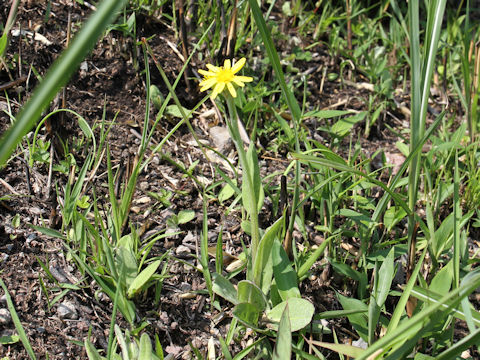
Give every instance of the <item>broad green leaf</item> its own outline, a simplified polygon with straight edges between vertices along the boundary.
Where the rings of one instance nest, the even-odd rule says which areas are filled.
[[[339,215],[344,216],[352,220],[356,223],[360,225],[367,226],[371,223],[371,219],[367,216],[356,211],[349,209],[340,209],[339,211]]]
[[[267,305],[264,294],[263,294],[261,289],[252,282],[247,280],[243,280],[238,283],[237,287],[238,297],[238,303],[249,303],[257,307],[259,312],[263,312],[266,308]]]
[[[213,290],[216,294],[220,296],[226,300],[236,305],[239,303],[237,296],[237,291],[230,281],[221,275],[222,274],[214,273],[212,274],[213,282]]]
[[[162,261],[158,260],[152,263],[139,273],[137,277],[133,281],[129,287],[127,291],[127,296],[130,298],[134,297],[142,288],[144,286],[149,282],[154,274],[158,268],[161,262]]]
[[[453,261],[449,261],[441,270],[437,272],[437,273],[432,280],[429,286],[430,290],[440,295],[445,295],[450,289],[452,284],[453,278]]]
[[[171,104],[173,105],[168,105],[166,108],[165,113],[172,116],[183,119],[184,118],[182,114],[182,113],[177,105]],[[183,107],[182,106],[183,113],[186,114],[187,114],[187,118],[190,118],[191,116],[191,111]]]
[[[14,344],[20,341],[20,337],[17,335],[6,335],[4,336],[0,336],[0,344],[4,345],[13,344]]]
[[[314,341],[313,344],[324,348],[329,349],[339,354],[342,354],[350,357],[355,358],[361,355],[364,351],[364,349],[356,347],[351,345],[341,344],[329,343],[318,341]]]
[[[362,274],[356,270],[355,270],[350,266],[344,263],[340,263],[332,260],[330,260],[330,262],[335,271],[348,277],[356,281],[360,282],[362,277]]]
[[[220,191],[218,195],[218,201],[221,203],[229,199],[235,194],[235,190],[230,184],[226,184]]]
[[[279,323],[277,337],[272,359],[275,360],[291,360],[292,340],[289,310],[288,303],[284,309]]]
[[[193,210],[183,210],[179,212],[177,216],[178,220],[178,224],[184,224],[189,222],[195,218],[195,211]]]
[[[306,119],[306,118],[315,117],[321,119],[327,119],[335,117],[343,116],[351,113],[351,111],[339,110],[314,110],[308,112],[304,114],[303,118]]]
[[[363,120],[367,114],[366,110],[361,112],[353,116],[345,118],[342,118],[339,120],[330,128],[331,132],[340,137],[342,137],[346,135],[351,129],[355,124]]]
[[[248,303],[239,303],[234,307],[233,311],[233,315],[240,321],[248,326],[256,327],[258,322],[259,315],[260,313],[255,305]]]
[[[291,332],[297,331],[303,328],[308,325],[311,321],[313,317],[314,313],[314,307],[312,303],[305,299],[299,298],[291,298],[279,304],[269,311],[268,311],[266,315],[268,319],[272,323],[268,326],[275,330],[277,329],[283,313],[287,304],[290,310],[289,313]]]
[[[376,290],[376,302],[380,308],[385,302],[391,287],[392,282],[394,275],[394,252],[396,248],[392,247],[387,256],[383,262],[379,270],[378,277],[378,287]]]
[[[153,355],[152,352],[152,345],[149,336],[145,333],[144,332],[141,336],[140,340],[139,353],[138,360],[152,360]]]
[[[384,224],[387,229],[387,231],[389,231],[400,221],[407,215],[405,211],[401,208],[400,208],[393,206],[391,207],[385,211],[384,216]]]
[[[119,270],[123,268],[125,272],[125,283],[121,285],[125,286],[125,288],[129,288],[137,277],[138,273],[136,259],[133,253],[133,250],[122,246],[117,251],[117,256],[115,257],[116,263],[116,268]]]
[[[366,313],[368,309],[367,305],[358,299],[346,297],[337,292],[337,297],[344,310],[364,310],[365,313],[352,314],[347,316],[351,324],[364,341],[368,341],[368,326]]]
[[[273,271],[276,284],[280,295],[283,301],[292,298],[299,298],[301,297],[297,282],[297,277],[296,273],[292,267],[289,259],[285,251],[278,240],[273,243],[272,249]]]

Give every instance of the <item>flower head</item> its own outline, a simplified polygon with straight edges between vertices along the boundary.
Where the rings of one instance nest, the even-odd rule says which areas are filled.
[[[214,99],[226,88],[227,88],[232,97],[236,97],[236,91],[232,83],[243,88],[244,83],[253,81],[253,77],[234,75],[239,72],[246,62],[246,58],[241,58],[232,68],[230,59],[226,59],[223,66],[218,67],[210,64],[207,64],[208,71],[204,70],[199,70],[199,73],[203,75],[204,79],[200,83],[201,88],[200,91],[205,91],[213,87],[213,90],[211,94],[211,98]]]

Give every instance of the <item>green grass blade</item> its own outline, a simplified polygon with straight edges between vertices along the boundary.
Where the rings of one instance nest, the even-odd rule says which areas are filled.
[[[412,350],[404,348],[406,343],[413,347],[422,335],[424,331],[429,329],[429,327],[435,324],[437,320],[441,320],[443,316],[450,312],[461,300],[476,289],[480,284],[480,271],[469,273],[469,278],[464,280],[458,288],[450,292],[441,298],[438,302],[430,304],[421,311],[409,319],[403,322],[394,330],[389,332],[366,350],[357,360],[364,360],[369,358],[372,354],[376,354],[380,351],[384,353],[396,346],[395,351],[403,352]],[[446,303],[447,307],[443,307]]]
[[[480,342],[480,328],[474,332],[463,338],[451,346],[446,350],[440,354],[435,357],[436,360],[446,360],[455,359],[457,355],[461,354],[464,351],[473,346],[478,346]]]
[[[4,164],[22,138],[33,126],[40,117],[42,112],[54,98],[57,93],[66,83],[76,69],[93,47],[105,29],[113,20],[117,13],[127,0],[105,0],[99,6],[73,40],[71,46],[57,59],[48,72],[44,79],[36,89],[28,102],[23,107],[11,128],[9,128],[0,141],[0,165]]]
[[[422,267],[423,261],[427,250],[424,250],[415,267],[405,289],[404,290],[398,302],[387,329],[387,334],[394,331],[397,327],[406,305],[411,292],[414,286],[419,272]]]
[[[0,285],[3,289],[5,294],[7,305],[9,311],[16,329],[18,333],[24,347],[28,354],[31,359],[36,359],[33,349],[31,345],[24,329],[21,323],[7,288],[5,284],[1,278],[0,281]]]

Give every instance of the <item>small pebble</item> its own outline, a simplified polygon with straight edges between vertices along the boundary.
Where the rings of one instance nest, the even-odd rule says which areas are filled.
[[[175,252],[177,255],[184,254],[190,254],[191,252],[190,248],[187,247],[183,245],[179,245],[176,249]]]
[[[64,301],[59,305],[57,309],[57,313],[60,319],[65,320],[63,319],[68,319],[73,320],[78,319],[78,314],[77,310],[75,306],[72,302],[68,301]]]
[[[0,325],[4,325],[3,326],[7,325],[11,323],[12,319],[10,312],[6,309],[5,308],[1,308],[0,311]]]

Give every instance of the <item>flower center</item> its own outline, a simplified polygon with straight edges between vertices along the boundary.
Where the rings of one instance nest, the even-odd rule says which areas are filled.
[[[234,77],[234,75],[231,69],[222,69],[218,72],[217,77],[217,81],[219,82],[228,83],[232,81]]]

